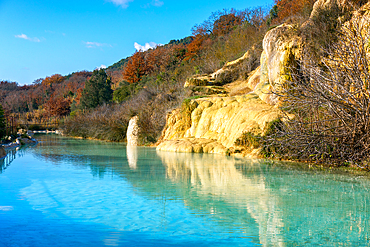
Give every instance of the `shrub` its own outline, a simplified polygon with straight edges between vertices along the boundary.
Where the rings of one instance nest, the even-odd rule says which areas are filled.
[[[370,72],[369,68],[370,56],[368,52],[369,28],[370,22],[365,17],[357,16],[336,31],[337,41],[330,44],[322,63],[318,64],[315,58],[309,57],[302,61],[299,69],[291,72],[292,78],[287,87],[279,87],[276,94],[280,95],[288,121],[279,129],[281,134],[276,136],[275,141],[289,158],[293,157],[304,160],[340,165],[350,162],[369,169],[369,164],[361,165],[364,160],[370,160],[370,131],[370,124],[367,117],[370,113],[369,83],[370,79]]]
[[[137,93],[138,89],[140,87],[139,85],[135,83],[131,84],[127,82],[123,81],[124,82],[121,82],[119,87],[113,92],[113,101],[117,103],[120,103],[127,100],[133,95]]]
[[[257,135],[251,132],[245,132],[235,141],[235,145],[253,149],[258,148],[261,146],[261,140],[262,140],[260,135]]]

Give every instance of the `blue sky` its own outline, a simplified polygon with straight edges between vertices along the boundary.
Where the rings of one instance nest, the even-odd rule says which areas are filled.
[[[270,7],[274,1],[270,0],[251,1],[247,0],[224,1],[220,0],[207,0],[203,1],[195,0],[184,1],[166,0],[41,0],[37,1],[29,0],[0,0],[0,80],[16,81],[20,84],[31,84],[34,80],[58,73],[64,75],[77,71],[86,70],[90,71],[102,65],[109,66],[123,58],[132,55],[135,50],[135,42],[137,48],[151,42],[158,44],[168,43],[172,39],[179,39],[191,35],[191,28],[207,19],[211,13],[218,10],[234,8],[241,9],[257,6]]]

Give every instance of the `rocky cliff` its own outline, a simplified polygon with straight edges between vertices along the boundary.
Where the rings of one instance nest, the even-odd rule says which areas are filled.
[[[173,110],[167,117],[167,123],[157,149],[162,151],[220,153],[234,152],[243,153],[234,143],[245,132],[251,132],[255,134],[261,134],[265,132],[267,123],[282,117],[282,114],[277,106],[278,99],[272,92],[274,86],[278,84],[283,80],[282,75],[286,64],[299,50],[299,40],[287,38],[283,35],[292,27],[288,25],[282,25],[267,32],[263,41],[263,50],[260,56],[260,65],[250,72],[246,78],[241,73],[243,65],[251,59],[251,51],[247,51],[243,57],[228,63],[221,69],[210,75],[198,76],[190,79],[185,83],[185,87],[207,87],[214,90],[216,84],[220,90],[220,83],[215,84],[219,81],[227,81],[222,86],[222,93],[216,93],[208,96],[195,99],[187,99],[181,108]],[[259,150],[249,150],[248,154],[256,155]]]
[[[236,140],[246,132],[250,132],[254,134],[264,135],[268,123],[277,119],[282,119],[283,114],[279,109],[279,98],[273,93],[276,88],[284,84],[289,78],[287,69],[294,66],[293,62],[302,57],[302,53],[306,45],[301,36],[297,34],[297,25],[283,24],[268,31],[264,37],[259,58],[259,63],[254,63],[257,46],[246,52],[243,57],[228,63],[221,69],[209,75],[196,76],[187,80],[185,86],[193,90],[203,88],[202,92],[210,92],[209,96],[199,95],[200,98],[186,99],[180,109],[175,109],[167,115],[167,123],[157,147],[158,150],[166,151],[185,152],[230,153],[239,153],[256,156],[260,150],[251,148],[246,151],[235,145]],[[320,0],[315,3],[310,19],[301,26],[312,25],[313,21],[320,13],[320,9],[336,6],[344,6],[346,2],[337,0]],[[245,66],[249,65],[250,70],[246,72]]]

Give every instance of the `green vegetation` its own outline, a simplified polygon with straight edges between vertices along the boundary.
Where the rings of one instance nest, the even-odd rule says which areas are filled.
[[[235,145],[240,146],[244,146],[244,147],[253,149],[258,148],[262,145],[261,140],[262,140],[260,135],[257,135],[251,132],[244,132],[241,137],[240,137],[236,140]]]
[[[142,88],[141,84],[131,84],[125,81],[121,81],[123,82],[120,82],[119,86],[113,93],[113,101],[117,103],[120,103],[129,99],[130,99],[130,97],[138,93]]]
[[[198,106],[194,99],[211,95],[228,93],[222,85],[239,80],[245,80],[260,64],[262,42],[266,32],[282,23],[291,24],[282,38],[301,40],[299,51],[295,44],[285,49],[287,53],[281,71],[284,85],[274,85],[274,92],[280,97],[281,109],[285,114],[284,121],[278,120],[268,123],[263,133],[250,131],[242,134],[234,144],[247,149],[259,148],[263,156],[271,158],[285,158],[342,165],[355,164],[369,168],[369,128],[368,119],[370,115],[369,84],[370,79],[368,49],[368,23],[354,19],[353,11],[367,2],[354,0],[345,6],[331,5],[320,9],[309,19],[315,0],[277,0],[271,10],[260,8],[237,10],[233,9],[214,12],[208,19],[192,28],[192,35],[146,51],[138,51],[103,70],[76,72],[66,76],[57,74],[37,80],[30,85],[20,86],[16,82],[0,81],[0,102],[6,111],[20,123],[25,124],[46,122],[55,119],[63,123],[64,133],[68,135],[116,141],[124,141],[129,120],[132,116],[139,115],[140,144],[149,144],[157,141],[166,123],[166,114],[176,108],[180,108],[184,128],[191,127],[191,113]],[[233,64],[226,63],[242,56],[246,51],[249,58]],[[221,68],[226,64],[225,69],[214,77],[203,76]],[[189,87],[183,88],[185,81],[195,74],[199,76],[188,80]],[[0,131],[5,123],[0,116]],[[248,92],[242,88],[240,94]],[[347,20],[348,26],[342,26]]]
[[[85,108],[89,109],[90,108],[96,108],[96,107],[110,102],[112,98],[113,91],[111,88],[111,82],[103,69],[95,70],[91,76],[90,80],[86,81],[84,91],[83,89],[81,100],[81,107],[85,109]]]
[[[220,11],[211,14],[210,18],[203,23],[193,26],[193,35],[179,40],[171,40],[169,43],[144,52],[137,52],[131,56],[123,59],[103,70],[91,72],[83,71],[64,76],[58,74],[36,80],[32,85],[20,86],[14,82],[4,81],[0,83],[0,102],[11,115],[21,124],[40,124],[49,122],[51,118],[63,124],[64,133],[68,135],[120,141],[125,140],[125,133],[129,119],[134,115],[138,115],[141,129],[141,143],[155,142],[159,137],[165,125],[167,112],[181,105],[185,98],[225,92],[213,86],[206,89],[184,89],[183,85],[187,78],[191,77],[195,70],[199,74],[210,72],[222,67],[226,62],[237,58],[256,45],[262,43],[263,36],[267,28],[265,21],[266,11],[261,8],[238,10],[233,9]],[[253,69],[257,66],[260,60],[256,59]],[[261,50],[256,50],[257,58]],[[207,32],[206,28],[210,28],[211,32]]]
[[[236,140],[235,145],[243,147],[247,149],[256,149],[260,148],[260,155],[266,158],[281,158],[283,154],[280,146],[275,143],[274,140],[276,141],[280,135],[284,124],[281,119],[277,119],[266,123],[265,131],[261,134],[255,132],[261,132],[259,131],[255,131],[245,132]]]

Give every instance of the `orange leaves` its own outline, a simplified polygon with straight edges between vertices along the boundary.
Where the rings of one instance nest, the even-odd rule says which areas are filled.
[[[141,51],[137,51],[131,56],[122,73],[123,79],[130,83],[136,83],[141,80],[143,76],[147,75],[153,72],[161,72],[165,71],[170,67],[178,64],[184,59],[185,55],[185,47],[183,44],[179,44],[175,45],[171,44],[171,45],[162,46],[158,46],[154,49],[151,49],[145,52]]]
[[[60,98],[55,98],[53,97],[49,99],[45,105],[45,111],[48,116],[56,116],[60,117],[61,116],[65,116],[69,114],[70,110],[71,101],[70,99]]]
[[[148,72],[149,68],[148,63],[145,58],[145,52],[140,51],[136,51],[130,59],[127,64],[122,74],[124,79],[130,83],[135,83],[139,82],[142,77]]]
[[[77,88],[77,94],[76,92],[77,95],[75,99],[74,99],[76,103],[77,106],[78,104],[79,106],[80,102],[82,96],[83,88],[79,88],[78,90]]]
[[[231,14],[226,14],[221,16],[214,22],[213,27],[213,35],[218,36],[219,36],[227,34],[231,31],[232,31],[234,27],[242,24],[243,20],[243,18],[239,16],[236,16],[235,13],[229,13]]]
[[[185,60],[191,59],[197,56],[201,51],[201,50],[206,49],[211,46],[214,41],[218,38],[229,34],[235,27],[240,25],[247,21],[248,21],[247,15],[247,11],[237,11],[234,9],[228,10],[224,9],[223,11],[219,11],[212,13],[210,17],[207,20],[200,24],[196,25],[192,28],[193,40],[187,47],[186,57]]]
[[[196,35],[194,39],[189,45],[188,43],[187,50],[185,56],[185,60],[187,60],[191,59],[197,55],[200,51],[202,49],[202,45],[205,39],[206,39],[205,37],[201,35]]]
[[[58,84],[62,82],[65,78],[65,77],[59,74],[54,74],[54,75],[47,77],[42,81],[42,84],[46,86],[51,86],[53,84]]]
[[[278,23],[291,16],[299,14],[309,14],[316,0],[275,0],[275,4],[277,5],[278,9],[278,17],[275,21]]]

